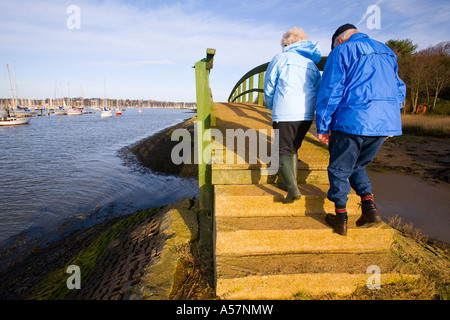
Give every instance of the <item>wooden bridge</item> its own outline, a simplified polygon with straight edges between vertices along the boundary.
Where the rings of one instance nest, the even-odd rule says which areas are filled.
[[[248,72],[234,87],[227,103],[213,103],[209,86],[209,73],[212,68],[215,50],[208,49],[206,58],[196,63],[198,138],[198,154],[203,155],[203,161],[199,165],[200,205],[204,215],[211,215],[214,250],[214,263],[216,278],[216,295],[222,299],[287,299],[299,294],[314,296],[325,294],[349,294],[359,285],[365,285],[374,269],[380,271],[382,283],[390,282],[403,277],[397,271],[400,260],[389,251],[395,231],[384,223],[363,227],[356,227],[355,222],[361,213],[359,196],[350,194],[347,207],[349,215],[348,236],[337,235],[325,221],[325,213],[334,213],[334,204],[327,200],[328,180],[327,176],[328,150],[311,134],[307,135],[298,153],[299,158],[297,179],[302,195],[301,199],[291,204],[281,203],[287,193],[276,187],[276,176],[269,169],[272,164],[260,156],[271,147],[274,140],[270,111],[263,106],[263,79],[267,63]],[[244,153],[240,152],[239,143],[231,143],[230,139],[238,139],[244,137]],[[255,161],[253,146],[257,144]]]

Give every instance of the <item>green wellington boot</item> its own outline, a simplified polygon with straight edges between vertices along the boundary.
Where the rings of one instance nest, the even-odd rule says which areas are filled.
[[[291,154],[291,159],[293,166],[294,174],[294,178],[297,186],[297,178],[298,162],[298,155],[296,154],[292,155]]]
[[[286,197],[283,201],[283,203],[291,203],[296,200],[300,199],[301,195],[297,185],[296,174],[294,171],[295,164],[293,162],[293,156],[297,161],[297,155],[292,155],[290,156],[283,156],[279,158],[280,164],[280,171],[287,188],[287,192],[288,192]]]
[[[297,176],[298,162],[298,158],[296,154],[294,154],[290,156],[293,166],[294,172],[294,181],[297,181]],[[288,191],[287,184],[282,180],[279,179],[283,176],[280,169],[277,174],[278,176],[277,183],[277,187],[285,191]]]

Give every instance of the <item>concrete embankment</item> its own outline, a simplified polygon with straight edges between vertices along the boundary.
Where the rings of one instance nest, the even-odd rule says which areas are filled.
[[[171,160],[171,154],[173,147],[177,145],[179,141],[171,141],[172,132],[177,129],[183,129],[188,131],[191,136],[191,146],[193,150],[194,136],[194,123],[197,117],[193,117],[181,123],[159,132],[149,138],[144,139],[132,146],[130,150],[136,157],[139,160],[140,164],[156,172],[184,177],[197,177],[198,173],[198,167],[193,160],[193,153],[191,153],[191,164],[174,164]]]

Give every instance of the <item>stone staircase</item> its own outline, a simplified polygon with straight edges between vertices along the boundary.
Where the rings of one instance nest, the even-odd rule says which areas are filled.
[[[287,205],[281,202],[287,193],[275,186],[275,177],[262,174],[260,170],[265,165],[229,164],[217,163],[217,152],[213,153],[212,180],[214,187],[214,231],[216,286],[216,295],[222,299],[288,299],[298,294],[312,296],[327,294],[345,295],[355,290],[358,285],[365,285],[371,274],[367,273],[368,267],[375,265],[380,269],[382,284],[402,277],[395,270],[400,261],[389,251],[395,231],[384,223],[356,228],[355,222],[360,217],[359,197],[350,193],[347,206],[349,217],[347,237],[338,235],[325,222],[325,213],[334,213],[334,204],[327,200],[328,181],[326,169],[328,161],[328,152],[313,135],[308,134],[299,152],[298,181],[302,196],[300,200]],[[263,109],[257,106],[220,104],[215,103],[217,128],[222,129],[242,125],[247,128],[271,128]],[[242,113],[238,120],[230,121],[230,114]]]

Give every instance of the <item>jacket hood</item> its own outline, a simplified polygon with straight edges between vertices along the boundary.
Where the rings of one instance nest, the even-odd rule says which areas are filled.
[[[296,52],[301,55],[311,60],[316,64],[320,62],[321,58],[321,54],[320,47],[318,43],[310,40],[302,40],[304,41],[299,41],[288,46],[283,49],[283,52]]]

